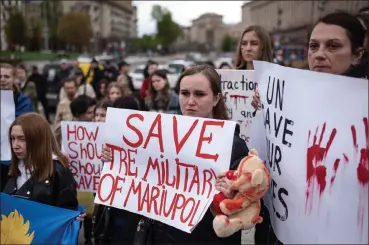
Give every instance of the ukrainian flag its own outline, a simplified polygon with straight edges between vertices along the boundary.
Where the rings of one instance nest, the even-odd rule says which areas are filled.
[[[1,215],[0,227],[1,231],[1,240],[0,244],[69,244],[67,245],[77,244],[78,240],[78,235],[80,227],[80,222],[76,218],[81,212],[47,205],[21,198],[14,197],[0,192],[1,207],[0,209]]]

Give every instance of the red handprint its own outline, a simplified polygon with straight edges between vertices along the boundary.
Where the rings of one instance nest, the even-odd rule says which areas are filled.
[[[366,140],[366,147],[361,149],[360,152],[360,158],[359,163],[357,169],[357,177],[360,184],[364,186],[368,184],[369,180],[369,164],[368,160],[369,146],[369,133],[368,118],[363,118],[364,127]],[[351,129],[353,140],[353,144],[357,154],[359,151],[357,141],[356,127],[352,124]]]
[[[314,187],[314,180],[316,179],[319,189],[319,195],[322,195],[325,189],[326,185],[326,179],[327,171],[326,166],[322,165],[322,164],[325,159],[335,137],[338,131],[334,128],[331,133],[327,142],[327,146],[325,148],[321,147],[326,128],[326,123],[324,123],[320,135],[319,141],[317,144],[317,136],[319,127],[317,127],[313,139],[313,144],[307,150],[307,174],[306,179],[308,186],[306,192],[306,209],[310,198],[310,210],[312,206],[312,202]],[[335,163],[337,168],[340,160],[338,158]],[[308,138],[310,142],[311,132],[309,129]]]
[[[357,216],[357,220],[360,231],[360,236],[362,236],[364,221],[364,217],[368,217],[365,214],[365,208],[367,205],[368,195],[368,191],[367,189],[369,181],[369,163],[368,159],[369,147],[369,131],[368,118],[364,117],[363,120],[365,133],[366,147],[360,149],[360,157],[357,169],[357,178],[361,187],[359,194],[359,204]],[[359,149],[357,141],[357,136],[356,129],[353,124],[351,127],[353,142],[353,144],[357,155],[359,153]]]

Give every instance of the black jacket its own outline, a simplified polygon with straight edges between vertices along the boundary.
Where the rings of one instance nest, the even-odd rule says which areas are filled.
[[[74,210],[78,210],[78,204],[76,187],[76,183],[72,174],[69,169],[64,167],[58,160],[54,160],[54,172],[51,178],[49,178],[41,182],[36,181],[32,177],[27,181],[18,190],[16,182],[16,177],[10,177],[5,187],[3,192],[10,195],[27,199],[41,203],[53,206]]]
[[[155,222],[153,226],[154,230],[153,235],[150,240],[152,245],[163,244],[168,245],[172,245],[191,244],[195,245],[200,244],[218,245],[223,244],[228,245],[241,243],[241,231],[236,233],[229,237],[225,238],[218,238],[213,229],[213,221],[214,217],[212,213],[208,210],[202,220],[194,230],[191,234],[182,231],[170,226],[164,224],[159,222]],[[232,152],[231,156],[230,169],[235,170],[238,166],[240,162],[244,157],[248,155],[249,150],[244,140],[239,137],[240,131],[239,125],[237,124],[234,136]]]
[[[46,78],[42,75],[37,73],[33,73],[28,79],[28,81],[31,81],[35,83],[38,97],[40,99],[45,97],[47,92],[47,86],[48,86]]]

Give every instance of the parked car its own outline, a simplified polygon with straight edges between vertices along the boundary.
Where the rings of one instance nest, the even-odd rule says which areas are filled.
[[[189,67],[195,65],[195,62],[183,60],[174,60],[169,62],[164,66],[166,67],[173,70],[176,70],[177,73],[181,73],[185,67]]]
[[[133,83],[133,87],[134,85],[135,90],[139,90],[141,88],[144,78],[143,72],[145,67],[145,65],[139,65],[135,67],[132,72],[131,72],[128,74],[132,77]],[[159,65],[158,69],[162,69],[166,70],[169,84],[170,84],[170,87],[173,88],[175,87],[180,74],[166,66],[160,65]]]

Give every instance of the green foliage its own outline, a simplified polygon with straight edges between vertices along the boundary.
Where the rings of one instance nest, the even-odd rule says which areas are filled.
[[[43,21],[45,20],[45,15],[46,13],[46,17],[48,26],[50,42],[50,48],[56,50],[58,45],[58,35],[57,37],[58,31],[59,21],[61,17],[63,14],[63,8],[61,0],[43,0],[41,4],[41,17]],[[44,22],[42,22],[42,27],[44,26]]]
[[[89,16],[83,13],[76,13],[72,12],[64,15],[60,18],[59,23],[57,30],[57,34],[59,39],[67,44],[75,46],[78,50],[82,50],[83,47],[89,45],[90,40],[93,35],[91,24]]]
[[[7,23],[5,27],[5,31],[7,42],[10,47],[14,47],[16,45],[25,45],[27,41],[27,25],[23,15],[19,10],[15,8],[15,9],[11,10],[9,14],[9,17]]]
[[[135,40],[135,45],[140,49],[144,51],[151,49],[151,50],[156,49],[157,45],[159,44],[158,41],[155,36],[149,35],[144,35],[144,36]]]
[[[230,52],[235,50],[237,45],[237,40],[232,38],[231,36],[227,35],[225,35],[222,40],[222,42],[221,47],[223,52]]]
[[[159,5],[154,5],[152,9],[151,15],[152,17],[156,22],[157,29],[156,38],[158,41],[162,46],[167,48],[175,42],[182,34],[182,30],[180,26],[172,19],[172,14],[167,9],[163,8]]]

